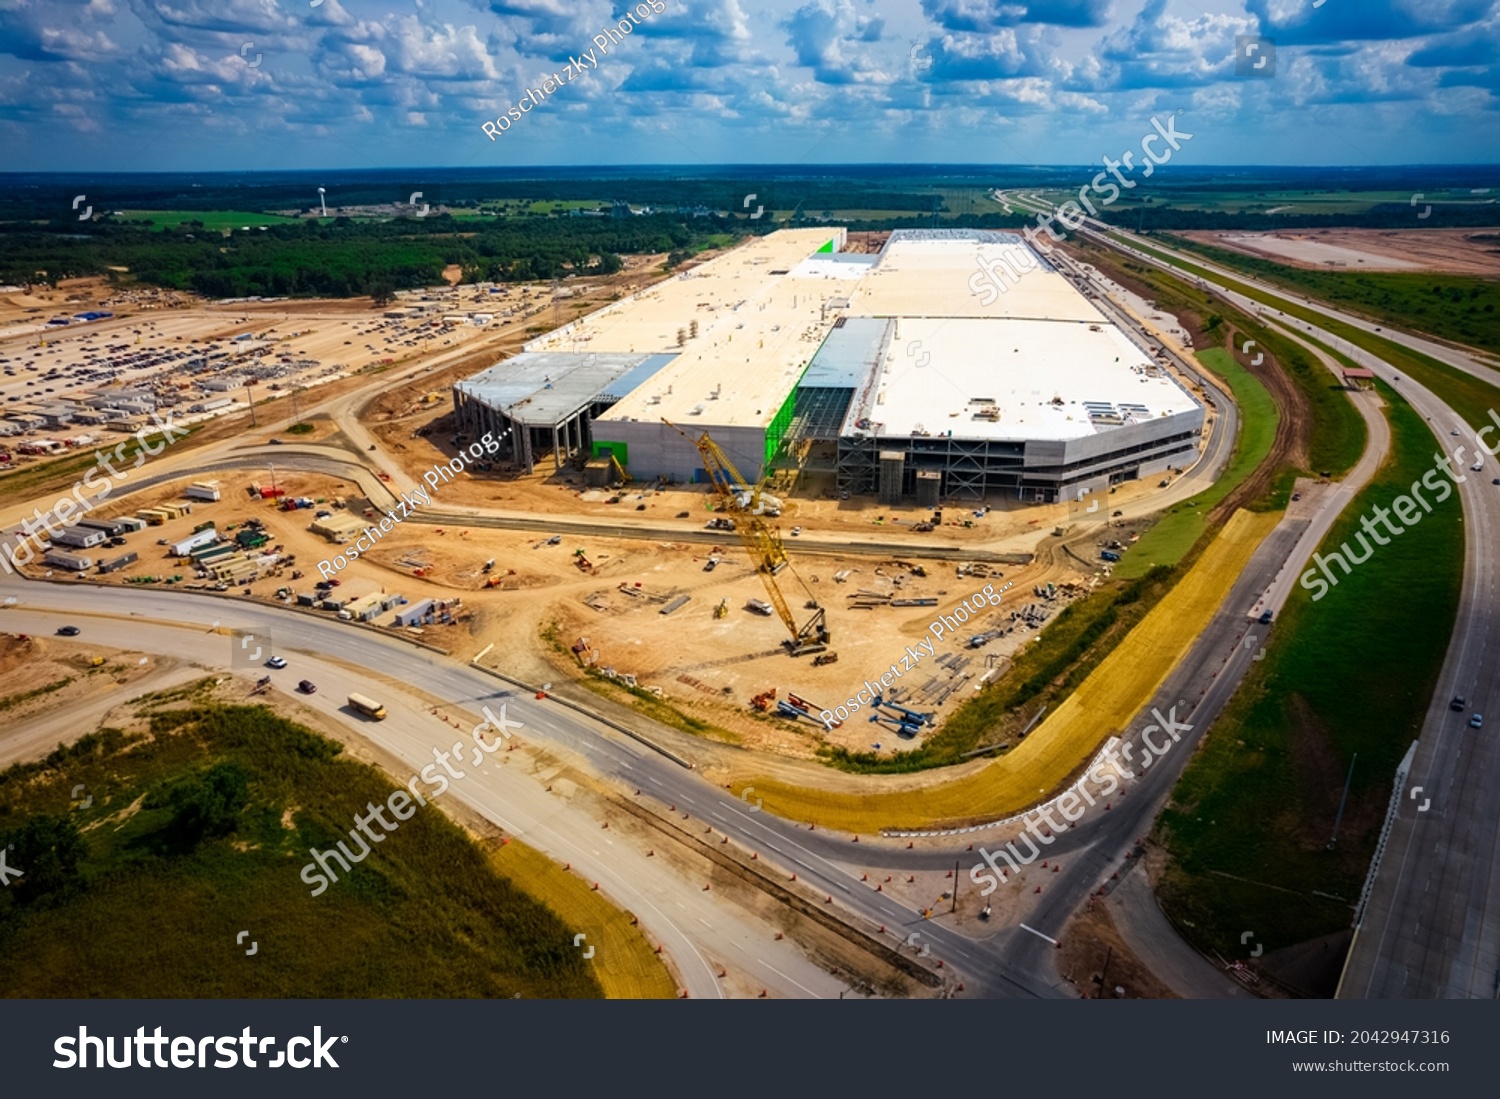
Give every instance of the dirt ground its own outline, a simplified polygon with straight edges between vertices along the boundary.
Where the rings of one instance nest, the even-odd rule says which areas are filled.
[[[481,528],[447,528],[406,521],[337,573],[340,596],[396,591],[411,600],[461,597],[462,609],[453,624],[422,627],[422,639],[466,657],[493,643],[493,661],[510,674],[538,682],[584,674],[581,663],[634,676],[641,687],[657,687],[679,712],[718,727],[733,741],[799,757],[811,757],[822,744],[886,751],[915,747],[921,740],[899,740],[894,730],[853,720],[828,733],[817,722],[761,715],[750,708],[751,697],[771,689],[832,709],[905,656],[909,644],[923,657],[903,696],[915,708],[947,717],[991,670],[1000,671],[1037,630],[1011,621],[1011,612],[1029,603],[1044,603],[1053,616],[1069,601],[1064,593],[1047,602],[1034,594],[1038,584],[1069,585],[1088,579],[1082,565],[1052,553],[1026,566],[990,568],[988,576],[959,576],[952,561],[797,552],[794,568],[827,611],[839,662],[820,667],[784,654],[782,622],[749,609],[750,600],[767,600],[766,590],[739,546],[569,536],[550,546],[545,535]],[[316,510],[362,506],[356,485],[323,475],[277,471],[276,484],[290,495],[312,497],[319,507],[289,511],[245,492],[250,482],[269,483],[266,475],[220,475],[220,502],[194,501],[191,514],[127,537],[126,547],[85,551],[99,560],[133,549],[142,559],[100,579],[119,584],[181,576],[184,589],[208,586],[158,542],[180,540],[209,519],[226,535],[253,516],[294,562],[239,590],[259,599],[276,599],[279,589],[308,594],[342,548],[309,530]],[[972,617],[928,656],[919,647],[932,622],[989,584],[1006,599],[998,608]],[[849,597],[857,589],[939,600],[934,607],[853,609]],[[131,497],[129,505],[103,514],[130,514],[163,501],[179,499],[187,478]],[[785,572],[780,579],[794,614],[805,618],[804,593]],[[980,650],[961,647],[976,632],[1010,629]],[[968,660],[962,667],[938,668],[936,659],[949,653]],[[686,594],[688,602],[664,616],[667,603]],[[722,562],[710,573],[703,568],[712,554]],[[586,638],[581,658],[569,650]]]
[[[1059,972],[1086,998],[1109,999],[1176,999],[1176,994],[1150,971],[1131,950],[1117,931],[1104,902],[1091,897],[1069,924],[1063,935],[1058,966]]]
[[[1500,229],[1375,230],[1357,229],[1330,229],[1307,232],[1248,233],[1238,232],[1184,231],[1183,237],[1308,269],[1349,268],[1373,271],[1413,270],[1492,277],[1500,276],[1500,248],[1495,241],[1477,239],[1486,236],[1494,237]]]
[[[104,690],[127,684],[159,670],[159,661],[152,660],[143,665],[134,660],[124,660],[116,650],[57,637],[41,637],[11,633],[0,633],[0,677],[5,684],[0,696],[0,724],[7,725],[18,723],[40,712],[79,703]],[[69,682],[53,691],[44,689],[64,681]],[[0,614],[0,630],[5,627],[5,618]]]

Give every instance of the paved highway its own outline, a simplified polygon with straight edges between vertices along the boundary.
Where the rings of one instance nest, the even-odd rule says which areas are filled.
[[[1423,725],[1408,785],[1423,788],[1417,800],[1402,792],[1388,847],[1378,868],[1367,910],[1351,951],[1339,992],[1342,997],[1493,998],[1500,989],[1500,800],[1492,795],[1500,781],[1500,743],[1491,717],[1485,730],[1469,729],[1466,713],[1452,712],[1446,703],[1455,695],[1465,695],[1471,712],[1500,714],[1500,590],[1500,557],[1494,550],[1500,529],[1500,488],[1489,483],[1500,473],[1494,458],[1481,458],[1479,471],[1469,470],[1478,430],[1410,377],[1372,353],[1350,347],[1349,357],[1395,387],[1432,425],[1437,438],[1449,452],[1463,444],[1466,456],[1453,465],[1464,481],[1456,486],[1465,524],[1466,558],[1459,611],[1436,692]],[[1433,341],[1387,330],[1380,336],[1429,355],[1494,385],[1497,374],[1476,357]],[[1220,297],[1251,313],[1288,304],[1276,291],[1258,289],[1253,297],[1206,282]],[[1085,230],[1093,239],[1190,280],[1198,277],[1110,238],[1093,225]],[[1288,318],[1284,323],[1331,346],[1348,346],[1319,325]],[[1299,305],[1327,317],[1374,332],[1376,325],[1303,300]],[[1199,257],[1179,256],[1184,261],[1204,266]],[[1152,240],[1151,248],[1173,254]],[[1332,597],[1324,608],[1337,612]]]

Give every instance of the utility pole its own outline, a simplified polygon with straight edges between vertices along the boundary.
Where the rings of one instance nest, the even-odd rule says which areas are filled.
[[[958,860],[955,860],[954,875],[954,884],[952,898],[952,905],[950,909],[950,913],[956,913],[957,896],[960,864]]]
[[[258,427],[254,406],[253,395],[249,386],[247,384],[246,388],[247,398],[252,417],[252,427]]]
[[[1357,760],[1357,751],[1352,757],[1349,771],[1343,791],[1332,833],[1326,849],[1333,849],[1336,843],[1336,839],[1344,810],[1355,764]]]
[[[1108,946],[1105,961],[1101,971],[1099,992],[1096,998],[1103,998],[1104,990],[1106,986],[1107,972],[1112,956],[1112,946]]]

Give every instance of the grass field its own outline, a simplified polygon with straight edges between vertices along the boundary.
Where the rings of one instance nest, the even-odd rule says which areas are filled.
[[[1249,927],[1269,951],[1347,928],[1385,814],[1395,767],[1418,732],[1443,662],[1457,607],[1463,560],[1461,509],[1454,496],[1383,548],[1317,602],[1299,586],[1281,613],[1265,658],[1254,670],[1184,774],[1157,829],[1171,857],[1159,895],[1175,923],[1197,945],[1233,957],[1245,955],[1238,936]],[[1351,538],[1362,514],[1391,501],[1432,466],[1432,436],[1421,417],[1398,398],[1389,410],[1393,433],[1391,457],[1319,547],[1325,552]],[[1343,784],[1354,754],[1358,753],[1337,847],[1328,850]]]
[[[118,212],[120,219],[130,221],[150,221],[158,228],[172,228],[185,222],[202,221],[205,231],[216,231],[226,229],[240,229],[247,226],[252,228],[262,225],[279,225],[294,224],[303,219],[243,211],[210,211],[127,210]]]
[[[866,793],[836,793],[798,787],[758,774],[747,764],[730,777],[734,790],[753,785],[766,808],[780,816],[842,830],[871,833],[882,828],[922,828],[1004,817],[1041,801],[1094,753],[1109,735],[1116,733],[1147,703],[1158,686],[1207,623],[1226,593],[1223,577],[1238,574],[1258,544],[1275,525],[1280,516],[1239,511],[1232,517],[1191,570],[1076,690],[1013,751],[959,778],[921,788],[891,789],[898,784],[870,777]]]
[[[220,706],[208,700],[206,681],[150,700],[148,735],[95,734],[39,763],[0,773],[0,828],[24,877],[0,894],[0,994],[16,997],[600,997],[603,961],[586,961],[572,943],[576,925],[611,946],[609,988],[630,995],[671,995],[671,982],[644,940],[626,943],[624,915],[611,914],[598,896],[583,904],[534,852],[473,840],[435,805],[422,806],[394,832],[372,829],[381,838],[365,858],[315,898],[300,872],[311,846],[325,851],[341,838],[350,848],[354,815],[396,789],[377,769],[339,757],[341,747],[260,707]],[[522,874],[539,874],[538,893],[567,907],[566,920],[528,893]],[[70,791],[84,783],[96,802],[86,811],[70,810]],[[245,928],[258,945],[253,963],[234,940]]]
[[[1240,430],[1234,453],[1223,475],[1207,490],[1173,507],[1126,552],[1114,571],[1117,578],[1130,579],[1145,575],[1153,566],[1178,563],[1207,530],[1206,514],[1265,461],[1274,441],[1280,416],[1269,392],[1224,349],[1216,348],[1197,353],[1196,358],[1205,368],[1228,384],[1240,413]]]

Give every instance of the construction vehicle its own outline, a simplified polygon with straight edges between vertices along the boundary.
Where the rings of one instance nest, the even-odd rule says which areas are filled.
[[[922,713],[908,709],[893,702],[883,700],[882,696],[876,695],[873,701],[873,706],[882,707],[894,711],[901,715],[902,723],[915,725],[919,727],[925,724],[932,724],[935,720],[935,713]]]
[[[805,584],[798,578],[815,610],[807,622],[799,626],[776,579],[776,574],[790,566],[778,531],[769,526],[765,518],[762,497],[763,478],[752,484],[741,475],[728,457],[705,431],[697,440],[668,421],[662,420],[690,441],[699,452],[718,496],[721,510],[734,514],[733,525],[762,580],[773,607],[791,636],[783,643],[790,655],[797,656],[825,651],[830,640],[825,613]]]
[[[592,563],[586,556],[584,550],[580,548],[574,551],[574,562],[581,571],[588,572],[593,571],[594,567]]]
[[[868,720],[872,723],[877,723],[887,727],[894,728],[900,736],[909,738],[914,737],[921,731],[921,726],[910,722],[902,721],[880,714],[874,714]]]
[[[727,598],[725,598],[713,609],[713,618],[717,619],[721,619],[727,616],[728,610]]]
[[[620,484],[628,484],[633,480],[618,460],[612,450],[606,448],[598,457],[604,457],[607,453],[610,470],[614,476],[614,480]]]
[[[837,662],[839,657],[837,652],[828,652],[816,656],[813,662],[814,666],[822,666],[832,664]]]

